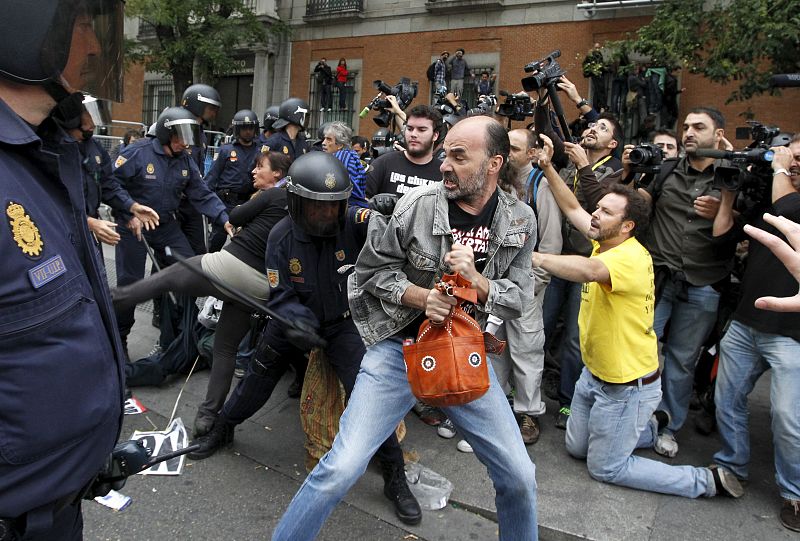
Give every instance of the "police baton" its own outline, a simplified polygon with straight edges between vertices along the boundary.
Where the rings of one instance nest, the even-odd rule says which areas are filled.
[[[146,239],[143,233],[141,239],[151,260],[157,271],[161,272],[161,267],[156,259],[154,251],[146,240]],[[168,295],[173,303],[174,307],[179,305],[175,296],[172,292],[167,292]],[[169,256],[169,253],[166,254]]]
[[[287,328],[287,337],[292,340],[304,341],[315,347],[326,347],[327,343],[324,339],[320,337],[312,327],[300,321],[293,321],[276,313],[261,301],[237,289],[230,284],[206,273],[202,269],[190,265],[185,258],[172,251],[170,247],[166,247],[165,252],[168,257],[174,258],[177,262],[196,274],[211,282],[215,287],[238,302],[252,309],[265,314]]]

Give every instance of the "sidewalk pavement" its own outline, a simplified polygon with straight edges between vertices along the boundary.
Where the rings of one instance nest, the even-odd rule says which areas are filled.
[[[209,539],[246,540],[267,538],[305,476],[303,436],[299,420],[299,400],[286,397],[291,374],[284,378],[263,410],[237,428],[233,445],[202,461],[187,461],[182,475],[177,478],[134,476],[121,492],[134,498],[132,506],[119,513],[88,501],[84,506],[86,540],[159,539],[168,536],[180,539],[204,540]],[[741,499],[718,498],[690,500],[607,485],[591,479],[583,462],[570,458],[564,447],[564,431],[553,427],[554,402],[547,402],[548,413],[541,418],[542,434],[538,443],[527,448],[537,467],[540,538],[545,541],[587,539],[602,541],[668,541],[692,539],[736,541],[800,539],[798,535],[782,527],[778,519],[781,500],[775,485],[769,411],[769,372],[759,383],[751,398],[752,458],[750,480]],[[420,526],[407,526],[398,521],[382,492],[382,481],[377,467],[373,464],[325,525],[320,540],[362,539],[368,541],[417,539],[435,541],[488,540],[498,538],[493,486],[484,466],[472,455],[455,450],[459,436],[445,441],[412,413],[406,416],[407,434],[402,446],[406,454],[449,479],[455,485],[448,507],[439,511],[425,512]],[[160,387],[133,388],[133,393],[150,411],[142,415],[126,416],[121,438],[127,438],[135,430],[164,429],[186,377],[175,377]],[[693,430],[693,411],[679,436],[680,452],[675,459],[665,459],[648,450],[639,454],[674,464],[708,465],[718,446],[716,436],[703,437]],[[193,374],[178,401],[176,414],[191,431],[196,409],[204,396],[208,371]],[[150,314],[137,309],[137,322],[129,341],[133,359],[147,354],[158,335],[150,324]]]

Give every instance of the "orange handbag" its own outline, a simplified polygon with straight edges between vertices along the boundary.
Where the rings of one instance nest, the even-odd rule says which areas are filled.
[[[457,274],[445,275],[435,287],[440,291],[457,299],[457,304],[442,324],[435,325],[426,319],[420,327],[416,343],[404,345],[403,350],[409,384],[414,395],[427,404],[435,406],[452,406],[465,404],[481,397],[490,386],[486,354],[487,346],[490,353],[500,353],[506,344],[488,333],[483,333],[477,322],[465,312],[461,305],[465,301],[477,303],[477,291],[471,288],[471,282]]]

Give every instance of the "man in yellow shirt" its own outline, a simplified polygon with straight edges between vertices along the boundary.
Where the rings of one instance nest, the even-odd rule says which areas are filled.
[[[585,365],[575,389],[566,434],[566,448],[573,457],[586,459],[590,475],[600,481],[638,489],[695,498],[701,496],[711,497],[719,494],[740,497],[743,491],[735,476],[726,469],[671,465],[633,455],[635,448],[652,448],[660,428],[668,424],[668,414],[656,410],[662,397],[654,321],[654,276],[651,256],[634,236],[648,224],[649,208],[643,197],[631,188],[621,185],[611,185],[591,215],[585,211],[550,163],[552,143],[543,135],[544,148],[540,152],[539,161],[561,210],[577,230],[592,241],[593,249],[591,257],[533,253],[533,266],[572,281],[583,282],[579,322],[581,353]]]

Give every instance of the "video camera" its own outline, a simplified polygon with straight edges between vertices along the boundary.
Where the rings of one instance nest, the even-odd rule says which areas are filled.
[[[791,139],[789,135],[782,133],[777,126],[767,126],[755,121],[748,121],[750,131],[753,141],[741,151],[727,151],[711,149],[699,149],[694,153],[699,157],[708,157],[718,159],[724,159],[730,161],[732,165],[722,165],[715,168],[713,185],[717,188],[732,191],[741,191],[744,196],[754,202],[769,201],[772,181],[772,169],[771,164],[774,154],[769,148],[779,146],[787,146]]]
[[[528,117],[534,116],[534,101],[526,94],[522,92],[515,94],[511,94],[502,90],[498,93],[502,96],[506,97],[506,101],[498,106],[497,110],[497,114],[501,116],[506,117],[513,121],[523,121]]]
[[[373,86],[381,92],[364,108],[359,115],[361,118],[365,118],[370,110],[375,110],[380,112],[373,120],[379,127],[388,127],[394,114],[390,111],[391,105],[384,95],[392,95],[397,99],[398,107],[404,111],[417,95],[418,90],[418,86],[417,82],[413,82],[408,78],[404,77],[395,85],[390,87],[383,80],[377,80],[373,81]]]
[[[630,150],[629,159],[632,165],[630,169],[633,173],[641,173],[654,175],[659,173],[661,169],[661,164],[664,159],[664,155],[662,149],[654,143],[642,143]]]
[[[404,137],[400,134],[392,133],[387,127],[380,127],[373,135],[371,141],[371,154],[373,159],[393,150],[395,143],[399,143],[401,145],[405,145]]]
[[[561,55],[561,50],[555,50],[541,60],[533,61],[528,64],[523,68],[526,73],[533,74],[521,80],[524,90],[528,92],[538,90],[541,88],[547,88],[551,83],[555,82],[566,73],[561,67],[555,59]]]
[[[494,95],[483,95],[479,96],[476,107],[468,109],[462,99],[451,94],[438,97],[437,101],[433,108],[441,113],[444,123],[451,127],[460,120],[467,117],[485,115],[492,115],[497,102],[497,97]]]

